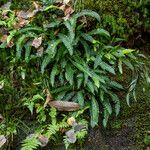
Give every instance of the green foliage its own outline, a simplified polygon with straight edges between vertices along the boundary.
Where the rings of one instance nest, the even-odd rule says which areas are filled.
[[[27,137],[23,142],[21,150],[32,150],[37,149],[40,145],[40,143],[37,138],[33,135],[33,137],[31,134],[31,137]]]
[[[116,92],[123,91],[127,93],[127,104],[130,105],[131,94],[136,100],[136,84],[141,74],[143,78],[149,78],[146,69],[144,70],[144,64],[140,59],[141,55],[136,51],[122,47],[116,42],[123,39],[113,38],[112,40],[109,32],[101,28],[88,29],[86,22],[82,20],[87,16],[90,17],[100,22],[100,17],[96,12],[88,10],[84,10],[78,13],[73,14],[65,20],[62,16],[63,12],[57,8],[48,6],[50,9],[42,9],[32,18],[28,19],[29,23],[28,24],[16,29],[16,24],[12,23],[15,20],[19,21],[19,16],[18,18],[12,10],[6,14],[6,18],[1,17],[2,22],[1,27],[7,31],[4,35],[8,38],[3,42],[3,31],[0,36],[1,46],[0,44],[1,51],[0,60],[2,60],[0,66],[2,69],[0,76],[0,85],[2,88],[2,94],[0,94],[0,98],[2,98],[2,114],[7,114],[14,117],[13,119],[19,118],[21,120],[23,116],[30,117],[29,111],[38,124],[37,130],[32,138],[34,142],[30,141],[30,137],[28,136],[23,143],[23,149],[32,149],[36,148],[40,145],[38,141],[38,135],[44,135],[49,140],[57,141],[57,137],[60,133],[60,129],[71,129],[75,130],[73,126],[70,127],[67,123],[67,117],[59,115],[56,110],[57,109],[45,107],[45,103],[44,99],[47,99],[44,92],[48,89],[52,95],[54,100],[71,101],[79,103],[82,109],[75,114],[73,114],[78,123],[83,122],[87,126],[87,122],[80,116],[87,108],[90,113],[90,123],[93,128],[98,124],[99,118],[99,114],[101,113],[103,117],[103,125],[106,127],[110,115],[114,113],[118,115],[120,111],[120,99]],[[126,69],[132,71],[132,80],[128,88],[125,88],[118,79],[118,77],[124,75],[124,70]],[[75,135],[78,141],[84,138],[87,133],[87,127],[75,133]],[[68,137],[64,137],[64,141],[66,148],[71,144],[67,142]],[[13,111],[17,109],[23,115],[17,114]],[[6,73],[8,77],[4,77]],[[12,21],[11,24],[8,20]],[[6,99],[7,103],[3,100]]]

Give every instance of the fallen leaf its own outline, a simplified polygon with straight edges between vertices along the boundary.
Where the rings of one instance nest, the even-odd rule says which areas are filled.
[[[48,138],[46,136],[42,135],[41,134],[38,138],[40,142],[41,147],[45,147],[48,143]]]
[[[63,0],[56,0],[55,3],[63,3]]]
[[[2,43],[6,42],[8,35],[4,34],[0,39],[0,40]]]
[[[65,20],[69,19],[70,16],[74,11],[72,7],[70,5],[62,4],[63,5],[59,6],[59,9],[63,11],[64,12],[64,16],[63,19]]]
[[[77,142],[76,141],[76,137],[75,133],[73,129],[72,129],[68,131],[67,130],[66,135],[68,139],[68,142],[73,143]]]
[[[86,126],[84,125],[76,124],[74,127],[75,132],[77,132],[81,130],[82,129],[86,128]]]
[[[10,10],[11,2],[8,2],[0,7],[4,10]]]
[[[25,19],[28,19],[27,14],[28,16],[28,13],[24,11],[20,10],[22,11],[17,11],[16,14],[17,17]]]
[[[8,32],[7,28],[0,28],[0,34],[5,35],[9,34],[9,30]]]
[[[70,117],[69,119],[68,117],[67,123],[72,126],[76,123],[76,121],[74,117]]]
[[[71,6],[66,6],[65,11],[64,9],[64,14],[65,16],[69,15],[70,16],[74,11]]]
[[[37,55],[38,57],[42,57],[43,55],[44,49],[41,45],[37,50]]]
[[[47,95],[46,100],[44,104],[44,107],[46,107],[48,103],[52,100],[52,96],[48,89],[46,89],[46,91]]]
[[[67,5],[70,1],[71,0],[63,0],[63,3]]]
[[[37,2],[34,1],[33,4],[36,10],[39,10],[40,6]]]
[[[9,44],[8,42],[7,45],[10,49],[11,48],[14,46],[13,38],[10,42],[9,40]]]
[[[27,12],[27,18],[31,18],[34,17],[39,10],[35,10]]]
[[[7,140],[5,136],[4,135],[0,135],[0,147],[1,149],[4,144],[5,144]]]
[[[64,4],[60,6],[59,9],[63,11],[65,10],[66,4],[65,6]]]
[[[32,43],[32,46],[36,48],[36,49],[40,47],[42,43],[42,37],[38,37],[40,38],[35,38]]]
[[[51,100],[53,101],[49,101],[48,103],[50,106],[55,108],[60,111],[75,111],[80,109],[80,105],[78,103],[65,101],[55,100]]]
[[[29,23],[29,21],[25,19],[21,18],[20,17],[17,23],[16,23],[14,27],[16,28],[14,29],[18,29],[23,27]]]
[[[4,117],[0,114],[0,123],[3,123],[5,121]]]

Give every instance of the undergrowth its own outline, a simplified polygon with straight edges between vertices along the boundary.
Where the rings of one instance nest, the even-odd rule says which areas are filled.
[[[110,115],[115,113],[116,117],[120,111],[120,99],[116,92],[121,91],[127,92],[126,101],[130,107],[130,100],[131,94],[136,101],[136,85],[140,77],[149,81],[147,70],[142,60],[145,56],[134,50],[121,47],[119,43],[122,39],[111,37],[108,31],[102,28],[96,28],[92,30],[88,30],[86,20],[86,16],[91,17],[100,22],[100,17],[96,12],[88,10],[84,10],[78,13],[73,13],[73,10],[69,4],[60,4],[47,6],[43,6],[39,3],[33,2],[33,10],[27,11],[18,10],[13,12],[8,6],[1,8],[0,23],[1,28],[0,33],[0,43],[1,53],[0,58],[1,62],[0,66],[2,69],[0,77],[0,103],[2,118],[1,129],[0,133],[5,136],[8,141],[13,139],[13,135],[17,134],[18,120],[21,120],[25,117],[30,117],[40,124],[33,133],[29,134],[23,142],[22,147],[23,150],[35,149],[40,146],[44,148],[50,140],[57,141],[56,138],[60,134],[64,136],[64,143],[67,149],[69,145],[82,140],[87,134],[88,119],[92,128],[98,125],[99,118],[99,114],[103,115],[103,126],[106,127]],[[49,108],[48,104],[51,99],[55,100],[75,102],[80,105],[80,110],[73,113],[59,113],[60,119],[58,120],[57,112],[56,108]],[[118,79],[119,76],[123,76],[125,68],[131,71],[131,81],[127,87],[124,87]],[[86,117],[82,115],[86,109],[90,117]],[[73,123],[68,123],[68,118],[72,118]],[[27,113],[29,109],[31,114]]]

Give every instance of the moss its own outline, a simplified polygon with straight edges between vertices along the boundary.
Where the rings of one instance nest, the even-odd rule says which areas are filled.
[[[139,3],[139,1],[135,1],[115,0],[89,0],[85,1],[81,0],[76,0],[75,8],[78,12],[79,11],[84,8],[85,9],[91,9],[95,11],[99,12],[99,13],[101,17],[101,23],[97,26],[101,26],[105,28],[110,31],[111,34],[126,38],[135,32],[139,32],[139,28],[143,27],[146,29],[150,28],[149,23],[149,13],[148,5],[143,3]]]
[[[147,86],[146,92],[142,92],[142,89],[143,85],[140,81],[137,91],[137,102],[132,101],[131,106],[132,107],[128,107],[125,101],[123,103],[122,101],[121,113],[118,118],[114,120],[114,118],[111,119],[110,124],[111,126],[109,130],[116,130],[120,132],[125,128],[131,128],[136,132],[134,133],[130,133],[132,134],[131,137],[135,144],[135,150],[141,150],[146,149],[148,150],[150,147],[149,142],[150,120],[150,116],[149,112],[150,108],[150,100],[149,102],[150,96],[150,88],[148,87]]]

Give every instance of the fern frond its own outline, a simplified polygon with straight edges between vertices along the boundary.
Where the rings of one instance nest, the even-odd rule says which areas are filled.
[[[62,41],[59,40],[53,40],[49,42],[48,45],[47,50],[46,48],[46,53],[48,53],[49,57],[50,58],[54,58],[55,56],[58,44]]]
[[[50,81],[53,88],[55,81],[55,76],[57,75],[58,71],[58,66],[59,65],[55,64],[54,65],[51,72],[50,77]]]
[[[23,46],[24,43],[27,37],[33,38],[36,36],[34,34],[30,33],[26,34],[24,34],[17,40],[16,47],[16,55],[17,59],[20,59],[21,58],[21,54]]]
[[[25,60],[28,64],[29,63],[31,50],[32,47],[30,42],[28,42],[24,45],[25,49]]]
[[[74,29],[75,31],[74,26],[72,26],[69,20],[68,20],[64,22],[64,24],[68,30],[69,32],[69,36],[72,43],[73,41],[75,37]]]
[[[37,138],[33,135],[33,137],[28,137],[21,143],[23,143],[22,146],[21,150],[32,150],[37,149],[40,145],[41,144]]]
[[[104,114],[103,122],[103,126],[106,127],[107,125],[108,120],[110,115],[108,111],[106,111],[108,110],[104,108],[103,114]]]
[[[65,76],[67,80],[68,82],[69,80],[70,85],[73,85],[73,79],[74,71],[71,66],[71,65],[68,64],[66,68]]]
[[[77,94],[77,98],[78,102],[81,107],[82,109],[84,105],[84,96],[82,92],[83,91],[79,91]]]
[[[77,19],[82,16],[89,16],[95,18],[99,21],[100,21],[100,17],[99,14],[93,11],[89,10],[84,10],[78,13],[73,16],[76,20]]]
[[[65,34],[60,34],[58,35],[59,37],[62,41],[65,46],[69,52],[70,55],[73,55],[73,47],[71,42],[68,36],[64,35]]]
[[[90,115],[91,117],[91,127],[95,127],[98,123],[99,117],[99,107],[97,102],[94,96],[92,96],[91,103]]]
[[[47,66],[51,61],[51,56],[50,58],[48,54],[47,56],[45,56],[42,62],[41,67],[41,72],[44,73],[45,69]]]

